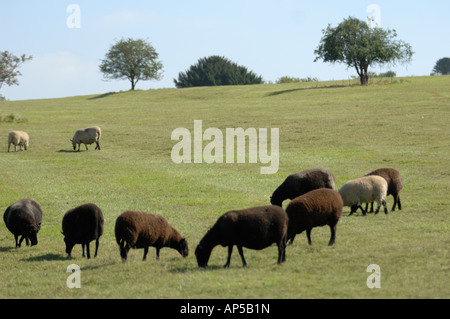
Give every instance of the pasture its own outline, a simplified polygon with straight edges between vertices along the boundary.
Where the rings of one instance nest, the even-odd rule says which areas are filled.
[[[41,204],[43,219],[38,246],[14,249],[14,237],[0,220],[0,298],[446,298],[450,297],[449,262],[450,235],[449,222],[450,200],[450,76],[393,79],[366,87],[348,86],[350,81],[154,90],[112,93],[56,99],[0,102],[0,117],[13,119],[0,122],[0,204],[2,214],[9,205],[22,198],[32,198]],[[363,175],[376,168],[394,167],[403,175],[404,188],[400,194],[403,210],[391,212],[393,197],[387,197],[389,213],[347,216],[351,208],[346,207],[337,227],[336,243],[332,248],[327,246],[330,235],[329,227],[313,228],[312,246],[308,246],[305,232],[297,236],[293,245],[286,248],[286,263],[277,266],[277,249],[275,245],[261,251],[243,249],[249,267],[243,268],[236,247],[228,269],[222,268],[226,261],[227,249],[220,246],[214,248],[207,269],[198,268],[194,253],[196,245],[221,214],[231,210],[269,204],[270,195],[289,173],[316,167],[326,167],[334,173],[337,189],[346,181]],[[176,142],[171,140],[171,132],[180,126],[193,131],[195,120],[203,120],[203,128],[279,128],[279,171],[274,175],[260,175],[261,164],[173,164],[170,153]],[[173,249],[162,248],[159,261],[155,261],[155,248],[150,248],[146,263],[142,262],[143,250],[131,250],[126,264],[122,264],[114,234],[114,224],[117,217],[128,208],[163,215],[189,242],[189,256],[184,259]],[[102,209],[105,219],[105,231],[101,238],[98,258],[88,260],[81,257],[81,244],[74,247],[71,258],[67,258],[61,228],[62,216],[71,208],[91,201]],[[101,151],[94,150],[95,144],[74,153],[70,140],[77,129],[93,125],[102,127]],[[30,135],[29,151],[7,153],[7,137],[10,130],[24,130]],[[66,287],[67,268],[71,263],[81,266],[81,289],[70,289]],[[366,284],[369,264],[379,264],[381,272],[381,289],[369,289]]]

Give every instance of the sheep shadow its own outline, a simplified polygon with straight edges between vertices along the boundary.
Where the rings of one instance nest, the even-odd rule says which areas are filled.
[[[66,150],[62,149],[57,151],[59,153],[78,153],[78,151],[74,150]]]
[[[69,259],[67,257],[60,254],[59,254],[48,253],[43,255],[30,257],[28,258],[22,259],[22,261],[32,262],[41,261],[60,261]]]
[[[8,247],[0,247],[0,252],[8,252],[16,249],[14,248],[16,247],[10,246]]]

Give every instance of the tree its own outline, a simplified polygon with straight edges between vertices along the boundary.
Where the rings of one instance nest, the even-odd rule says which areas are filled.
[[[329,25],[323,32],[323,36],[318,47],[315,51],[316,57],[314,61],[321,59],[325,62],[337,63],[345,63],[349,68],[354,67],[360,79],[361,85],[368,85],[368,71],[369,66],[378,65],[389,63],[395,64],[397,62],[406,63],[410,62],[414,53],[410,45],[400,40],[396,40],[397,34],[395,30],[386,30],[376,27],[371,29],[365,21],[350,17],[342,22],[334,29]]]
[[[159,81],[162,77],[161,71],[163,67],[162,63],[158,59],[159,54],[156,51],[152,45],[141,39],[135,40],[131,38],[123,39],[112,46],[99,66],[101,72],[106,80],[124,80],[128,79],[131,83],[131,90],[134,90],[136,85],[140,80],[144,81],[154,79]]]
[[[15,85],[19,85],[18,78],[21,74],[18,69],[21,65],[27,61],[32,60],[32,56],[26,56],[24,53],[20,58],[11,53],[7,51],[0,51],[0,90],[4,83],[9,86]]]
[[[439,59],[436,63],[433,69],[433,74],[437,74],[446,75],[450,74],[450,58],[446,57]]]
[[[224,57],[218,56],[209,56],[211,57],[202,58],[198,60],[197,64],[193,65],[184,73],[180,72],[178,78],[173,80],[177,88],[200,86],[238,85],[253,84],[258,84],[262,83],[262,77],[248,71],[246,67],[240,66]]]

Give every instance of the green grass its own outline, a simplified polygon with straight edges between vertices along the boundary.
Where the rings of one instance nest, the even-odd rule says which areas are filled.
[[[58,99],[0,102],[0,115],[26,119],[19,122],[0,122],[0,134],[4,139],[0,146],[0,207],[3,211],[12,203],[22,198],[33,198],[41,204],[44,215],[38,246],[14,249],[14,238],[1,221],[0,226],[0,298],[446,298],[450,297],[449,260],[450,234],[449,230],[450,134],[450,76],[395,79],[392,83],[378,83],[369,87],[349,86],[348,81],[267,85],[150,90]],[[244,269],[235,248],[230,269],[223,269],[226,259],[226,248],[219,246],[213,250],[208,269],[198,269],[194,254],[197,243],[219,216],[229,210],[268,204],[271,193],[290,173],[321,166],[334,171],[337,186],[379,167],[395,167],[404,176],[404,188],[401,194],[403,210],[375,216],[343,216],[338,224],[336,244],[331,248],[327,246],[330,234],[328,227],[314,229],[312,233],[313,246],[308,246],[305,234],[298,235],[293,246],[287,247],[287,262],[280,266],[276,265],[277,249],[273,246],[261,251],[244,250],[249,267]],[[173,130],[181,126],[193,131],[194,120],[203,120],[203,128],[216,127],[224,132],[227,127],[280,128],[280,166],[277,175],[260,175],[262,164],[173,164],[170,155],[175,142],[170,139]],[[128,262],[122,265],[113,230],[116,217],[129,208],[162,215],[188,239],[190,256],[184,260],[176,251],[166,248],[161,251],[161,260],[156,262],[154,249],[150,250],[147,262],[141,262],[143,250],[131,250]],[[66,257],[63,238],[60,233],[62,216],[69,209],[87,202],[94,202],[104,211],[105,231],[100,243],[99,257],[91,260],[82,259],[80,245],[75,246],[71,260]],[[70,140],[75,129],[97,124],[102,127],[101,151],[71,152]],[[27,131],[31,138],[28,152],[6,153],[6,136],[13,129]],[[66,288],[67,266],[74,263],[81,267],[82,289]],[[381,289],[368,289],[366,267],[377,263],[381,269]],[[389,196],[389,211],[393,200]]]

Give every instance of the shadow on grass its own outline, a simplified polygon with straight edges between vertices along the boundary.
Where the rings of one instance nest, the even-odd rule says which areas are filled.
[[[15,249],[15,247],[11,246],[9,247],[0,247],[0,252],[6,252],[11,251]]]
[[[61,149],[63,150],[59,150],[56,152],[61,153],[78,153],[78,151],[74,150],[67,150]]]
[[[111,96],[117,94],[117,92],[109,92],[107,93],[106,93],[96,96],[90,98],[87,100],[94,100],[109,97],[107,96]]]
[[[301,91],[319,89],[324,89],[339,88],[350,87],[354,85],[331,85],[329,86],[318,86],[314,87],[298,88],[291,89],[278,91],[272,92],[267,94],[267,96],[275,96],[279,95],[293,92],[297,91]]]
[[[70,259],[66,256],[59,254],[48,253],[43,255],[31,257],[24,259],[21,260],[24,261],[31,262],[42,261],[59,261],[66,260]]]

